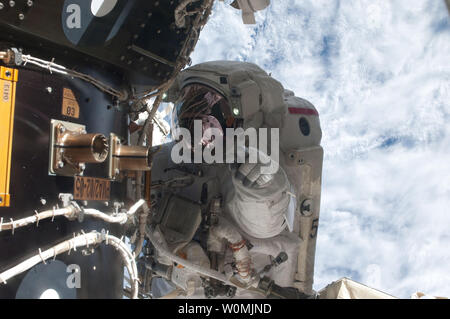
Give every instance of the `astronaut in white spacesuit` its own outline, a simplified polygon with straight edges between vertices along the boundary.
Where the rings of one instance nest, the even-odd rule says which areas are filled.
[[[155,296],[165,295],[172,290],[172,297],[234,297],[246,298],[275,297],[294,298],[314,295],[312,287],[316,236],[318,228],[323,151],[320,146],[321,131],[318,113],[312,104],[294,96],[293,92],[284,89],[280,83],[254,64],[242,62],[217,61],[196,65],[182,72],[169,92],[167,100],[174,103],[172,122],[173,143],[164,145],[154,157],[152,175],[155,213],[148,235],[155,252],[150,267],[165,280],[154,280],[152,290]],[[214,153],[219,160],[214,163],[206,163],[204,157],[199,161],[195,150],[215,149],[234,139],[229,133],[243,128],[235,135],[245,139],[245,130],[254,129],[259,133],[257,147],[250,147],[247,135],[243,158],[232,153],[233,163],[229,161],[230,152],[238,152],[239,147],[225,147],[223,154]],[[252,150],[261,156],[252,162]],[[269,133],[261,134],[261,128],[269,129]],[[194,127],[201,130],[201,134],[194,132]]]

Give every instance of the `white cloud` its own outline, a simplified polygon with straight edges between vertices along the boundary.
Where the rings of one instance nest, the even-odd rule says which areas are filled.
[[[257,14],[257,26],[243,26],[239,12],[220,2],[216,3],[214,12],[204,30],[192,58],[195,63],[221,59],[250,61],[258,64],[298,95],[311,101],[320,110],[326,156],[324,165],[321,219],[317,247],[315,288],[319,289],[342,276],[347,276],[399,297],[408,297],[418,290],[434,295],[450,296],[450,124],[450,21],[443,1],[432,0],[360,1],[316,0],[274,1],[269,9]]]

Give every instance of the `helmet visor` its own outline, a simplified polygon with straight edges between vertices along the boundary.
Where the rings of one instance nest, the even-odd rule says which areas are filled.
[[[201,121],[202,133],[202,137],[201,141],[191,141],[194,143],[200,143],[204,146],[207,146],[214,141],[214,136],[211,135],[212,129],[216,129],[215,132],[219,131],[223,137],[227,127],[232,127],[235,118],[231,116],[230,106],[224,96],[213,89],[204,85],[196,84],[191,84],[184,88],[180,97],[175,103],[172,116],[172,130],[174,133],[176,129],[183,128],[189,130],[191,134],[191,138],[194,137],[194,125],[195,121]]]

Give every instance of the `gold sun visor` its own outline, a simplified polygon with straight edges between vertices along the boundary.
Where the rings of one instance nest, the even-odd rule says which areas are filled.
[[[10,207],[10,196],[9,192],[10,182],[11,156],[12,151],[13,131],[15,104],[16,85],[18,77],[18,70],[4,67],[0,67],[0,89],[1,93],[0,98],[0,207]]]

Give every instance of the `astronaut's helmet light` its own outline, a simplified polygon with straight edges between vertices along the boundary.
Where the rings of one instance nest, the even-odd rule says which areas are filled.
[[[174,104],[171,125],[172,133],[176,132],[177,129],[182,128],[186,129],[190,132],[191,138],[191,143],[185,145],[192,150],[196,144],[200,144],[204,147],[210,147],[216,139],[217,132],[224,138],[227,128],[232,128],[235,123],[235,118],[232,114],[229,104],[224,96],[215,90],[207,86],[200,84],[190,84],[183,89],[178,100]],[[201,134],[194,134],[195,121],[201,121],[202,125],[201,140],[194,139]],[[216,134],[210,134],[213,132]]]

